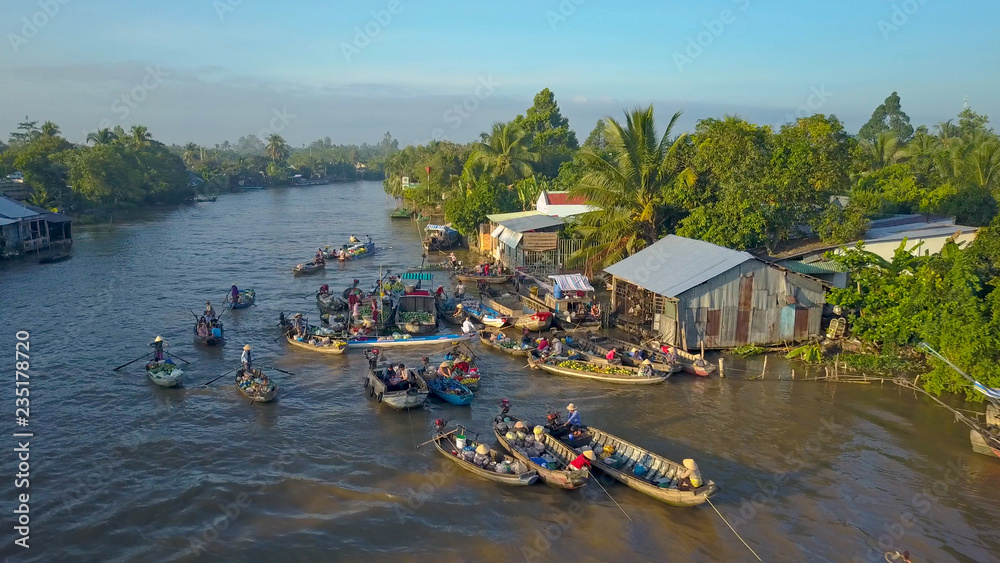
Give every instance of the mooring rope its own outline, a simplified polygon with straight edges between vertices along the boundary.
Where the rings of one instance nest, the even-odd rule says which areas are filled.
[[[757,559],[759,561],[763,561],[759,556],[740,535],[731,525],[722,514],[718,510],[711,501],[710,499],[705,499],[709,504],[716,512],[720,517],[740,540],[750,551]]]
[[[616,505],[631,522],[632,520],[631,518],[603,486],[598,479],[596,475],[592,475],[593,479]]]

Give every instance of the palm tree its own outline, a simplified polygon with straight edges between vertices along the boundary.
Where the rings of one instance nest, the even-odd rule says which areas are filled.
[[[582,215],[579,230],[584,236],[584,248],[573,259],[584,260],[587,273],[639,251],[658,240],[669,188],[682,185],[690,187],[694,182],[694,172],[689,168],[678,170],[675,155],[687,134],[672,139],[671,133],[681,113],[674,114],[661,137],[655,129],[653,106],[627,113],[624,125],[612,118],[608,118],[605,132],[607,145],[605,151],[598,151],[593,147],[584,147],[579,154],[585,173],[578,184],[570,189],[571,194],[582,196],[598,210]]]
[[[267,139],[267,144],[265,148],[266,154],[271,158],[272,162],[277,161],[282,161],[287,158],[290,152],[287,144],[281,136],[277,134],[270,134]]]
[[[968,180],[975,185],[991,192],[1000,187],[1000,142],[995,139],[985,139],[976,144],[970,144],[970,149],[965,158],[965,170]]]
[[[937,131],[937,135],[942,144],[948,145],[952,139],[960,136],[960,131],[959,127],[953,124],[953,119],[938,123],[934,127]]]
[[[135,150],[140,150],[149,145],[152,138],[146,126],[136,125],[130,128],[129,141],[130,143]]]
[[[878,134],[873,140],[863,139],[859,142],[860,146],[868,158],[870,170],[874,172],[897,163],[903,159],[907,154],[904,148],[900,146],[900,143],[895,133],[891,131],[885,131]]]
[[[183,148],[182,160],[190,167],[197,160],[199,160],[200,148],[197,144],[189,141]]]
[[[88,134],[86,139],[87,143],[93,142],[96,145],[108,145],[115,141],[116,137],[114,133],[109,128],[102,128],[104,129],[99,129]]]
[[[483,135],[483,140],[475,149],[469,158],[475,162],[480,162],[485,166],[486,170],[498,178],[511,181],[526,178],[533,173],[533,164],[539,162],[540,158],[539,154],[528,147],[530,139],[526,130],[515,122],[502,123],[498,122],[493,125],[491,133]]]
[[[41,130],[41,134],[47,136],[52,137],[56,136],[60,134],[60,129],[58,125],[51,121],[47,121],[42,124]]]

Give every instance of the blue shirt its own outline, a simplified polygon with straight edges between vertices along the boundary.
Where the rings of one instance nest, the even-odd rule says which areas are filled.
[[[567,423],[571,426],[582,426],[581,418],[578,410],[576,411],[572,411],[568,418]]]

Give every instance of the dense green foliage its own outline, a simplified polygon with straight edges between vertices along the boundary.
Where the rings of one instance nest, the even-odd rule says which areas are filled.
[[[859,247],[831,257],[850,271],[852,283],[847,288],[831,290],[827,302],[848,309],[852,333],[861,340],[892,350],[925,342],[987,386],[1000,387],[1000,248],[1000,219],[995,219],[990,227],[981,230],[975,242],[966,249],[953,242],[948,243],[940,254],[928,256],[913,255],[913,245],[900,244],[891,263]],[[965,392],[970,399],[982,400],[966,380],[944,365],[935,364],[935,368],[922,382],[932,392]]]

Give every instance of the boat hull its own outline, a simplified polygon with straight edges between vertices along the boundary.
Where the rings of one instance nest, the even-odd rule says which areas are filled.
[[[253,306],[255,301],[255,289],[246,290],[240,291],[240,298],[239,302],[233,302],[227,298],[227,302],[230,309],[244,309]]]
[[[370,396],[378,403],[382,403],[399,410],[406,410],[418,407],[425,403],[430,393],[427,384],[414,369],[407,370],[416,385],[406,390],[390,390],[379,374],[384,373],[384,367],[374,371],[369,368],[364,386]]]
[[[152,363],[146,365],[146,372],[149,379],[155,384],[161,387],[170,388],[178,386],[182,381],[184,373],[180,368],[174,367],[171,371],[167,372],[160,370],[151,369]]]
[[[465,282],[475,282],[484,281],[490,284],[501,284],[505,283],[511,279],[511,275],[497,276],[483,276],[471,274],[457,274],[455,277],[459,280]]]
[[[457,393],[448,393],[446,387],[440,383],[443,378],[438,378],[428,381],[428,387],[431,395],[450,404],[458,406],[466,406],[470,404],[475,397],[471,390],[456,381],[453,383],[458,386]]]
[[[537,362],[532,355],[528,355],[528,364],[535,369],[541,369],[553,374],[593,380],[608,383],[630,385],[642,385],[659,384],[665,381],[669,378],[669,374],[659,375],[651,377],[642,377],[630,375],[625,375],[605,374],[568,368]]]
[[[348,341],[348,347],[352,349],[384,348],[399,347],[415,347],[448,344],[470,340],[474,335],[461,335],[452,334],[448,335],[435,335],[396,340],[389,338],[384,340],[381,338],[367,338],[353,339]]]
[[[531,458],[508,441],[503,433],[502,435],[495,422],[494,431],[499,443],[517,459],[538,473],[540,479],[547,485],[561,489],[572,490],[580,488],[586,485],[590,475],[588,470],[553,470],[543,467],[531,460]],[[546,453],[552,455],[564,465],[576,457],[566,459],[572,450],[548,435],[547,440]],[[508,416],[511,428],[518,420],[514,417]]]
[[[244,371],[241,367],[236,374],[236,386],[241,395],[252,400],[252,403],[267,403],[272,401],[277,397],[278,391],[277,385],[272,382],[270,386],[262,393],[258,392],[254,393],[249,392],[239,385],[239,378],[243,375]]]
[[[509,355],[522,357],[529,355],[531,348],[527,349],[519,348],[506,348],[495,343],[490,340],[491,331],[484,331],[480,331],[479,336],[481,342],[486,346],[490,348],[504,353]]]
[[[333,295],[323,296],[317,295],[317,306],[320,312],[324,314],[329,314],[341,311],[346,310],[348,306],[346,301],[337,296]]]
[[[301,342],[286,334],[286,341],[292,346],[296,348],[329,355],[341,355],[347,350],[347,346],[345,340],[333,340],[331,346],[317,346],[309,344],[306,342]]]
[[[316,265],[312,262],[304,264],[299,264],[293,268],[293,274],[297,276],[302,275],[308,275],[315,274],[321,271],[325,270],[325,264]]]
[[[538,473],[532,470],[518,475],[510,474],[503,474],[481,468],[453,454],[452,451],[456,451],[457,446],[452,436],[438,436],[434,442],[437,450],[443,455],[464,469],[484,479],[511,486],[525,486],[534,484],[539,478]],[[491,450],[493,461],[504,461],[513,462],[517,460],[511,456],[507,456]]]

